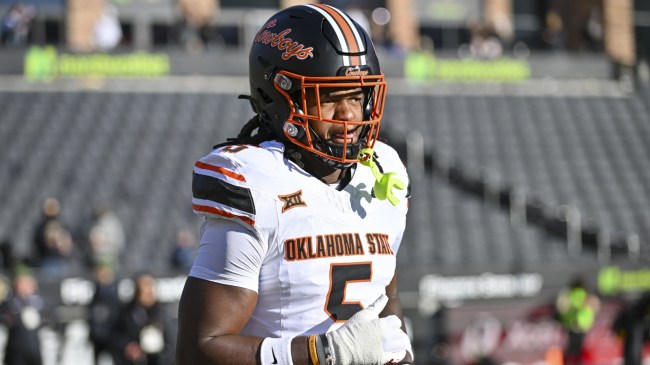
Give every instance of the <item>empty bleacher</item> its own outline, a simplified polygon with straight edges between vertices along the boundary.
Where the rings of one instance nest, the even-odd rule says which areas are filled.
[[[384,132],[397,146],[409,143],[408,133],[415,131],[424,136],[427,163],[423,171],[412,170],[413,196],[401,264],[453,272],[468,268],[516,268],[545,261],[570,260],[565,231],[552,229],[565,213],[568,205],[580,210],[585,239],[589,232],[609,232],[615,245],[623,245],[635,234],[643,247],[641,259],[648,259],[648,240],[650,236],[650,152],[649,93],[644,89],[633,95],[606,93],[575,95],[536,95],[530,88],[521,93],[479,93],[468,86],[449,94],[441,87],[428,94],[392,90],[385,109]],[[135,269],[164,267],[178,227],[197,228],[198,220],[191,212],[191,173],[193,162],[211,149],[212,145],[236,134],[251,113],[248,103],[237,100],[236,92],[139,92],[89,91],[42,92],[35,89],[0,91],[0,238],[9,238],[19,255],[30,255],[32,230],[38,218],[41,200],[51,195],[61,199],[63,219],[74,227],[89,215],[94,204],[109,201],[125,224],[129,246],[123,267]],[[526,198],[528,216],[515,215],[517,195]],[[598,252],[586,244],[580,258],[596,261]],[[490,200],[488,189],[496,189]]]
[[[419,130],[427,143],[424,153],[430,153],[430,168],[444,179],[425,177],[413,183],[426,185],[414,192],[427,194],[426,199],[412,201],[411,223],[416,231],[429,230],[426,238],[439,250],[427,255],[414,254],[409,260],[424,261],[438,268],[477,261],[494,265],[516,261],[526,262],[572,258],[566,240],[569,234],[566,227],[567,212],[576,211],[581,215],[581,258],[609,260],[614,250],[620,257],[638,259],[637,254],[648,258],[650,180],[647,175],[647,158],[650,154],[647,90],[643,89],[636,95],[626,95],[612,89],[596,92],[546,93],[542,91],[504,92],[487,93],[467,87],[431,95],[410,92],[408,96],[390,98],[386,108],[385,125],[398,135],[406,136],[411,128]],[[511,195],[517,192],[527,199],[528,213],[537,215],[524,224],[513,222]],[[490,188],[497,190],[499,204],[486,207]],[[636,238],[642,246],[641,253],[630,252],[629,248]],[[444,193],[449,188],[458,191]]]
[[[125,256],[125,267],[164,264],[175,237],[176,229],[195,225],[196,220],[191,211],[191,173],[194,160],[209,151],[214,143],[238,132],[241,120],[246,116],[248,106],[243,103],[232,103],[234,95],[204,94],[86,93],[79,92],[51,93],[1,93],[0,105],[3,111],[1,137],[2,149],[1,158],[0,197],[3,207],[0,222],[0,237],[7,237],[14,244],[16,253],[22,256],[30,254],[32,229],[40,213],[40,202],[49,195],[59,198],[62,204],[62,219],[73,228],[88,218],[96,204],[109,202],[124,222],[129,242],[129,254]]]

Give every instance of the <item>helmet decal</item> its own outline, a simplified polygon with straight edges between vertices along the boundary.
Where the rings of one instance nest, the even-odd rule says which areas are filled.
[[[326,5],[318,4],[313,5],[306,5],[322,14],[334,30],[338,38],[339,43],[344,53],[343,58],[343,65],[347,66],[366,65],[366,56],[358,53],[365,53],[365,48],[357,29],[350,19],[346,14],[335,8]]]
[[[278,33],[273,33],[267,29],[276,26],[276,20],[274,19],[265,25],[264,30],[257,34],[254,41],[263,44],[270,45],[284,52],[282,55],[282,60],[287,60],[294,56],[300,60],[304,60],[309,57],[313,57],[313,47],[307,47],[303,44],[296,42],[291,38],[285,37],[293,30],[289,29],[285,29]]]
[[[343,73],[346,76],[367,76],[370,72],[366,69],[362,69],[358,66],[350,66],[352,67],[347,67]]]

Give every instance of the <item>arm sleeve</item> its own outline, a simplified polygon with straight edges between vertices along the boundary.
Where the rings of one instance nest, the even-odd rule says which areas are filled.
[[[268,249],[267,245],[260,241],[251,231],[235,221],[222,219],[206,219],[202,228],[200,243],[194,263],[190,271],[189,276],[223,284],[246,288],[258,292],[259,276],[261,267]]]

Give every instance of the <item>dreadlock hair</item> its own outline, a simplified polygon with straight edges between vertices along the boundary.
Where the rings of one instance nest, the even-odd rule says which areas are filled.
[[[276,137],[268,124],[264,123],[261,115],[257,114],[250,119],[242,128],[237,136],[233,138],[227,138],[226,142],[221,143],[212,147],[215,149],[225,146],[239,144],[245,144],[256,145],[262,142],[275,139]],[[256,129],[257,133],[253,134]]]
[[[233,138],[227,138],[226,142],[215,145],[213,149],[231,145],[243,144],[258,145],[263,142],[276,139],[277,137],[270,123],[265,121],[263,115],[254,99],[249,95],[239,95],[238,99],[244,99],[249,101],[253,109],[256,113],[242,128],[237,136]],[[285,155],[288,159],[292,160],[300,166],[304,168],[304,164],[301,160],[300,152],[289,142],[285,147]],[[253,134],[256,130],[258,132]]]
[[[212,147],[216,149],[224,146],[242,144],[257,145],[265,141],[276,139],[276,136],[270,127],[270,125],[264,122],[262,115],[257,114],[248,121],[241,129],[237,137],[232,138],[227,138],[226,142],[221,143]],[[304,168],[304,164],[301,160],[301,156],[298,150],[290,143],[285,146],[285,156],[303,168]],[[253,134],[256,129],[257,133]]]

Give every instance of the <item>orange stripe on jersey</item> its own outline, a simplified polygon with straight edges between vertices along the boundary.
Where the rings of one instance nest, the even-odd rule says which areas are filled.
[[[350,24],[343,17],[340,13],[328,6],[321,4],[312,4],[318,7],[327,12],[336,22],[343,34],[348,45],[349,51],[351,53],[359,53],[361,48],[358,43]],[[350,61],[352,66],[357,66],[361,64],[361,58],[358,56],[350,56]]]
[[[234,172],[221,167],[216,166],[201,162],[202,161],[197,161],[195,164],[196,167],[202,169],[209,170],[217,172],[234,179],[237,180],[244,182],[246,181],[244,177],[244,176]]]
[[[254,227],[255,221],[247,217],[243,216],[236,215],[219,209],[214,207],[196,204],[192,204],[193,210],[200,212],[204,212],[222,216],[228,218],[238,218],[250,225]]]

